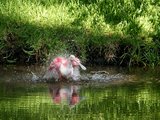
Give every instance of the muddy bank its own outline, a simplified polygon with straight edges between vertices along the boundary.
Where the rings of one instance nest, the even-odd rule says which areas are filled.
[[[51,84],[53,83],[58,84],[56,83],[68,84],[87,85],[98,85],[117,84],[122,84],[126,82],[130,82],[134,81],[134,76],[132,75],[126,74],[126,72],[127,70],[122,68],[122,69],[114,67],[97,67],[99,66],[91,67],[87,67],[87,71],[80,71],[81,73],[80,79],[76,81],[71,80],[65,81],[67,80],[57,81],[52,78],[48,79],[44,78],[44,76],[46,72],[46,67],[44,66],[14,66],[2,67],[1,65],[1,71],[0,75],[3,76],[0,78],[1,80],[1,82],[12,83],[17,83],[15,82],[24,83],[51,83]]]

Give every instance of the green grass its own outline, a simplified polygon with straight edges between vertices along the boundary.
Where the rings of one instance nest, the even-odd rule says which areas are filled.
[[[101,58],[104,64],[115,64],[122,65],[127,62],[128,66],[137,65],[150,66],[154,67],[160,64],[159,42],[160,38],[160,2],[157,0],[152,1],[148,0],[144,1],[138,0],[126,0],[122,1],[104,0],[95,0],[91,1],[81,0],[77,1],[69,0],[64,1],[56,0],[16,0],[12,1],[6,0],[1,0],[0,5],[0,63],[23,63],[27,62],[31,63],[40,62],[45,62],[49,56],[56,56],[59,54],[70,53],[75,54],[84,60],[96,63],[97,59]]]

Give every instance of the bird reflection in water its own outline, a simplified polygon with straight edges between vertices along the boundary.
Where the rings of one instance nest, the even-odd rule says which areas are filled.
[[[68,105],[73,106],[79,103],[80,102],[79,89],[80,87],[76,85],[69,85],[55,84],[57,85],[53,84],[55,85],[50,85],[49,87],[49,91],[50,93],[54,104],[60,105],[60,104],[64,105]]]

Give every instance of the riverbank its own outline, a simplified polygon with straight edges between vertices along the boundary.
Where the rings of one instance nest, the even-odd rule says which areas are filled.
[[[88,2],[84,0],[78,1],[69,0],[63,1],[56,0],[52,1],[48,0],[17,0],[13,1],[3,0],[0,3],[0,63],[11,63],[15,64],[20,63],[45,63],[51,56],[55,56],[61,54],[74,54],[78,56],[87,63],[89,62],[93,64],[105,64],[133,66],[147,66],[154,67],[160,64],[160,24],[159,20],[160,18],[160,1],[136,1],[132,0],[126,1],[99,0]]]

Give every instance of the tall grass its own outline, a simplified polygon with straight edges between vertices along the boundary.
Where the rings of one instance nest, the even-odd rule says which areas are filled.
[[[91,61],[97,61],[97,59],[102,59],[104,63],[123,64],[127,62],[128,65],[145,65],[154,66],[159,65],[160,61],[159,57],[160,55],[158,51],[159,50],[160,30],[160,1],[140,0],[125,0],[121,1],[105,0],[95,0],[91,1],[81,0],[76,1],[70,0],[63,1],[61,0],[16,0],[12,1],[6,0],[1,0],[0,5],[0,59],[1,63],[16,62],[44,62],[51,53],[54,56],[60,53],[69,52],[77,55],[84,59]]]

